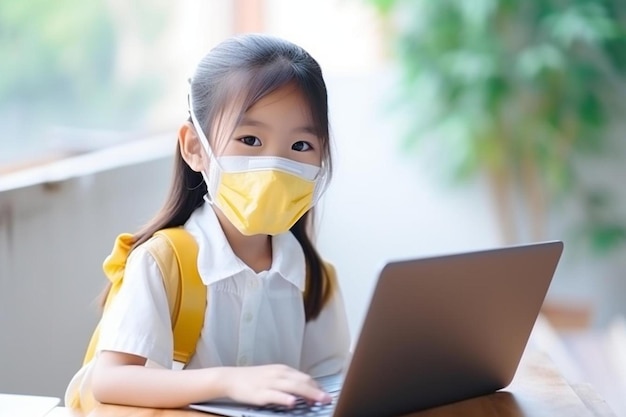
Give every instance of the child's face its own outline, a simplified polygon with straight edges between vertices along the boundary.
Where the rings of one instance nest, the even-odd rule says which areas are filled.
[[[233,135],[226,142],[219,147],[221,155],[268,156],[277,156],[313,165],[320,166],[322,158],[321,140],[316,136],[314,126],[308,105],[300,90],[293,86],[289,85],[277,90],[261,99],[245,112],[240,124],[236,127]]]

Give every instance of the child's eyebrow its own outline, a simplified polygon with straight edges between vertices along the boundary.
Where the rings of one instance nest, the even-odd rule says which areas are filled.
[[[261,121],[255,120],[248,117],[243,117],[238,125],[239,126],[253,127],[257,127],[268,128],[267,124]]]
[[[316,136],[317,134],[317,130],[312,126],[302,126],[304,127],[299,127],[295,129],[294,130],[295,133],[305,133],[310,134]]]
[[[271,127],[269,125],[261,121],[249,118],[250,117],[243,117],[237,127],[258,127],[268,129]],[[305,133],[315,135],[317,134],[317,130],[314,126],[308,125],[297,127],[292,130],[295,133]]]

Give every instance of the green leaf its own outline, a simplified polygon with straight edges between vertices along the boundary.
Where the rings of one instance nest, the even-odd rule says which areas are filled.
[[[516,63],[516,68],[519,74],[522,78],[531,80],[535,78],[543,72],[553,70],[558,71],[563,69],[566,61],[563,56],[560,50],[551,44],[544,43],[542,44],[525,48],[520,53]]]
[[[589,235],[591,247],[596,254],[605,254],[613,250],[626,242],[626,229],[622,225],[606,224],[601,224],[593,227],[590,231]]]
[[[558,41],[565,46],[569,47],[576,42],[581,42],[587,44],[598,45],[605,41],[616,37],[619,33],[619,29],[613,20],[609,17],[605,8],[600,4],[586,2],[588,3],[571,5],[561,12],[552,14],[546,18],[544,23],[549,32]]]

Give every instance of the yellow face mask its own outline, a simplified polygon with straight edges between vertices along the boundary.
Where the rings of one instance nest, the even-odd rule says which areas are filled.
[[[204,197],[208,202],[217,206],[234,226],[244,235],[254,235],[259,234],[274,235],[286,232],[311,208],[315,205],[325,190],[327,177],[325,168],[279,157],[255,156],[224,156],[216,157],[195,115],[190,97],[189,101],[191,118],[199,138],[210,158],[208,174],[201,172],[207,185],[208,195]]]
[[[320,167],[277,157],[260,157],[224,156],[217,158],[211,157],[210,172],[206,179],[209,193],[208,200],[217,206],[234,226],[244,235],[252,235],[261,234],[274,235],[286,232],[317,202],[323,190],[319,178]]]

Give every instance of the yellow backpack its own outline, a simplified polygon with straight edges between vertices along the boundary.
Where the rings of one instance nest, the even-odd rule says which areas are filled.
[[[203,326],[207,299],[207,290],[200,278],[197,268],[198,247],[193,237],[181,227],[160,230],[143,245],[156,261],[162,275],[168,301],[172,325],[174,345],[174,361],[187,365],[194,353]],[[99,339],[99,323],[90,340],[83,362],[83,366],[71,381],[65,395],[65,406],[88,411],[97,404],[92,394],[90,380],[91,366]],[[126,262],[134,242],[132,234],[121,234],[116,239],[112,253],[104,260],[103,268],[106,276],[112,283],[104,305],[104,313],[121,288]]]

